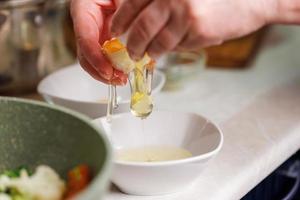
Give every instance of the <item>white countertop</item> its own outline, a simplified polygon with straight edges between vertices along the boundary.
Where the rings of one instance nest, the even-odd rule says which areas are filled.
[[[218,156],[210,162],[205,170],[201,174],[197,183],[188,189],[172,195],[146,197],[126,195],[113,188],[104,200],[196,200],[200,199],[211,200],[234,200],[242,197],[263,179],[300,148],[300,32],[300,28],[278,26],[273,28],[270,38],[271,42],[264,47],[250,69],[233,71],[227,70],[207,70],[199,72],[193,79],[188,81],[181,90],[170,92],[164,92],[155,98],[157,109],[187,111],[195,112],[205,116],[219,124],[224,133],[224,145]]]

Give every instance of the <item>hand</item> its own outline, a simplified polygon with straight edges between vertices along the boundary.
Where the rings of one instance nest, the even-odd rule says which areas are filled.
[[[132,58],[139,59],[146,52],[155,57],[172,50],[196,50],[205,47],[219,44],[226,40],[243,36],[264,26],[267,22],[267,16],[273,8],[273,4],[267,3],[275,0],[252,0],[248,1],[242,0],[124,0],[116,12],[112,20],[111,30],[113,34],[118,35],[122,34],[128,30],[128,39],[127,48]],[[267,4],[269,9],[265,9]]]
[[[106,40],[111,38],[108,27],[109,22],[113,12],[114,12],[115,8],[114,4],[110,1],[102,0],[72,0],[71,5],[71,12],[74,24],[74,28],[75,32],[78,49],[78,58],[80,63],[84,70],[88,72],[92,77],[107,84],[122,85],[126,83],[127,79],[127,75],[113,68],[109,61],[104,56],[101,51],[101,44]]]

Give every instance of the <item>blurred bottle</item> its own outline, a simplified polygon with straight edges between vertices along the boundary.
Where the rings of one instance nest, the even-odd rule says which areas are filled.
[[[167,80],[165,85],[164,88],[165,91],[175,91],[179,90],[184,89],[185,83],[192,80],[196,77],[197,77],[197,74],[202,73],[205,67],[205,62],[206,58],[205,54],[203,50],[198,50],[200,51],[186,52],[177,52],[171,53],[161,58],[164,61],[160,63],[159,69],[160,69],[164,72],[165,72]]]
[[[46,1],[48,0],[7,0],[5,1],[0,1],[0,84],[0,95],[12,95],[31,92],[34,91],[39,80],[47,74],[59,68],[75,62],[75,57],[72,52],[68,49],[64,39],[63,25],[66,17],[68,1],[56,0]]]

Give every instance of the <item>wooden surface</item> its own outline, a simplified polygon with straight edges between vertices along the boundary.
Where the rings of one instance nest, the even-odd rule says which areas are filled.
[[[267,29],[264,28],[254,33],[244,37],[226,42],[220,45],[207,48],[205,50],[207,58],[206,60],[206,64],[208,67],[229,68],[243,68],[249,66],[250,62],[254,59],[256,55],[264,37]]]
[[[31,93],[33,94],[30,94],[18,96],[16,97],[22,98],[34,100],[43,101],[43,100],[42,96],[36,93]]]

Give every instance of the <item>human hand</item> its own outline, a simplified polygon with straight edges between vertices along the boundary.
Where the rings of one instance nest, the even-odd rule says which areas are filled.
[[[111,38],[110,32],[108,28],[111,17],[115,9],[115,5],[111,1],[101,0],[71,0],[71,12],[74,24],[74,28],[76,37],[78,53],[78,58],[80,63],[84,70],[88,72],[95,79],[108,84],[120,85],[124,85],[127,81],[127,77],[124,73],[113,68],[111,64],[105,57],[101,51],[101,45],[106,40]]]
[[[256,30],[265,25],[268,21],[268,16],[271,15],[274,8],[274,0],[254,0],[248,1],[226,0],[125,0],[117,10],[112,20],[111,32],[115,35],[121,35],[128,30],[128,39],[127,48],[132,58],[139,59],[147,52],[153,57],[157,57],[166,52],[176,50],[195,50],[209,46],[219,44],[226,40],[242,36]]]

